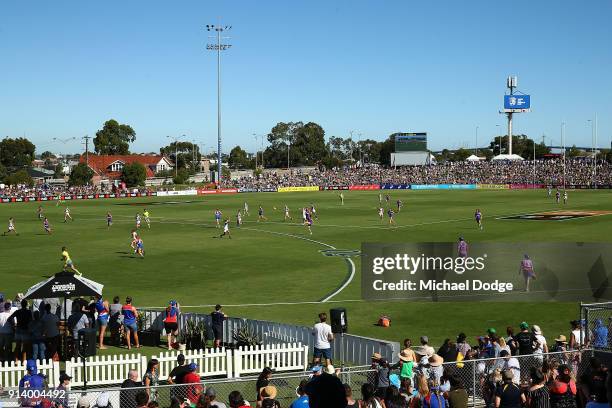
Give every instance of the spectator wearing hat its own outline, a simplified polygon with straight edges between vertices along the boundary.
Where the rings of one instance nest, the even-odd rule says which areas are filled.
[[[60,392],[57,394],[57,398],[54,400],[57,407],[65,408],[69,408],[68,401],[69,403],[68,392],[70,389],[70,384],[72,377],[68,375],[65,371],[61,371],[59,379],[59,384],[55,389]]]
[[[429,360],[429,367],[430,365],[429,374],[429,378],[433,379],[436,386],[439,386],[441,383],[441,379],[444,373],[443,365],[444,361],[443,357],[435,353]]]
[[[521,322],[519,326],[521,331],[514,336],[514,340],[517,345],[519,355],[531,355],[537,347],[537,340],[534,334],[529,331],[529,325],[525,322]]]
[[[198,365],[193,362],[187,365],[188,371],[183,378],[183,384],[186,384],[186,396],[193,404],[197,403],[200,396],[204,390],[200,377],[197,372]]]
[[[268,408],[280,408],[280,403],[276,399],[277,394],[277,390],[275,386],[271,385],[268,385],[260,389],[261,400],[257,402],[257,407]]]
[[[323,312],[319,314],[319,322],[314,325],[312,333],[315,339],[313,354],[313,364],[315,365],[320,363],[322,359],[326,360],[322,363],[326,366],[331,364],[331,345],[330,343],[334,338],[331,327],[327,322],[327,314]]]
[[[549,352],[547,341],[538,325],[532,325],[532,332],[535,338],[536,342],[534,353],[535,354],[541,355]]]
[[[214,388],[209,386],[206,389],[204,396],[209,407],[223,408],[227,408],[226,404],[217,400],[217,396],[216,391]]]
[[[428,336],[421,336],[420,341],[423,348],[426,356],[431,357],[435,352],[434,348],[429,345],[429,341]]]
[[[178,317],[180,310],[180,306],[175,300],[171,300],[169,304],[165,310],[165,315],[163,321],[164,325],[164,329],[166,333],[167,337],[167,342],[168,350],[173,350],[173,345],[176,341],[176,337],[178,334]]]
[[[502,384],[497,387],[495,401],[495,408],[521,408],[522,404],[524,404],[526,400],[524,395],[518,385],[514,381],[514,374],[512,370],[505,369],[507,370],[502,371]]]
[[[400,371],[400,380],[408,379],[412,381],[413,377],[413,370],[416,358],[413,359],[414,352],[410,353],[405,349],[399,353],[399,360],[398,364]]]
[[[383,359],[380,353],[374,353],[371,358],[372,362],[371,368],[376,371],[374,385],[375,383],[376,393],[377,397],[384,398],[387,388],[390,384],[389,379],[390,371],[391,369],[387,361]]]
[[[217,304],[214,311],[211,314],[212,328],[214,336],[214,348],[220,348],[223,337],[223,323],[228,317],[222,310],[222,306],[219,304]]]
[[[264,368],[260,373],[256,382],[257,401],[261,401],[261,389],[269,385],[271,377],[272,377],[273,370],[269,367],[264,367]]]
[[[45,377],[37,372],[37,365],[36,360],[27,360],[26,365],[26,373],[18,383],[21,406],[24,407],[37,407],[41,405],[42,401],[42,397],[39,395],[27,396],[30,394],[25,392],[26,390],[41,391],[45,389]]]

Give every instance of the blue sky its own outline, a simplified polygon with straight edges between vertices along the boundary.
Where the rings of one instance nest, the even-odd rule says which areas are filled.
[[[85,1],[7,0],[0,2],[0,137],[27,136],[42,150],[77,152],[83,149],[78,142],[56,143],[52,140],[93,135],[109,117],[133,126],[138,136],[132,151],[156,151],[167,142],[167,135],[183,135],[204,145],[207,152],[216,145],[216,55],[204,49],[209,35],[203,26],[219,21],[234,26],[230,32],[232,48],[222,56],[222,97],[224,152],[238,143],[251,152],[256,144],[252,134],[265,134],[279,121],[313,121],[322,125],[328,136],[348,136],[350,130],[380,141],[394,131],[428,131],[430,148],[473,146],[478,125],[480,145],[488,142],[505,120],[499,113],[507,74],[519,75],[519,90],[532,95],[532,112],[519,115],[514,122],[516,132],[560,143],[560,123],[566,121],[567,144],[591,145],[591,129],[587,120],[598,114],[599,146],[608,146],[612,130],[612,4],[609,0],[575,1],[515,1],[508,3],[485,1],[216,1]]]

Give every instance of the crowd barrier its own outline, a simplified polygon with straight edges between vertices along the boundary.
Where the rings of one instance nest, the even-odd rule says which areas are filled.
[[[352,190],[362,191],[373,190],[377,190],[381,189],[381,185],[379,184],[371,184],[367,185],[352,185],[347,189]]]
[[[447,189],[455,190],[476,189],[476,184],[425,184],[421,185],[413,184],[409,187],[413,190],[423,190],[436,189],[449,190]]]
[[[74,200],[101,199],[128,198],[157,196],[161,192],[147,192],[145,193],[115,193],[93,194],[86,194],[43,196],[17,197],[5,198],[7,197],[0,198],[0,203],[23,202],[32,202],[34,201],[39,202],[59,200],[69,201]]]
[[[321,186],[320,185],[319,190],[323,191],[334,190],[348,190],[351,188],[348,186]]]
[[[315,191],[319,191],[319,186],[296,186],[292,187],[281,187],[277,188],[278,193],[279,192],[302,192]]]
[[[495,190],[500,189],[508,189],[510,188],[508,184],[477,184],[477,189],[491,189]]]
[[[157,192],[157,196],[188,196],[198,195],[199,191],[195,189],[190,189],[186,190],[181,190],[165,191],[161,191]]]
[[[221,194],[235,194],[239,192],[239,190],[234,188],[231,188],[227,189],[218,189],[214,190],[206,189],[198,189],[197,191],[197,195]]]
[[[386,189],[395,190],[402,190],[411,189],[411,185],[409,184],[392,184],[386,183],[380,185],[380,189],[388,190]]]

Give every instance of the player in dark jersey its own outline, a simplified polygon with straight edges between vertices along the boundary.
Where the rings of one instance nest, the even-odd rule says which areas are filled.
[[[107,228],[109,228],[111,227],[113,222],[112,220],[112,216],[111,212],[107,212],[106,218],[107,222]]]
[[[387,211],[387,214],[389,218],[389,225],[396,225],[395,218],[394,220],[395,213],[390,207]]]
[[[468,256],[468,245],[466,241],[465,241],[463,237],[459,237],[457,247],[458,256],[462,258],[467,258]]]
[[[264,215],[264,211],[262,206],[260,204],[258,211],[258,218],[257,222],[263,221],[267,221],[267,219]]]
[[[478,226],[481,230],[483,229],[482,220],[482,214],[480,210],[481,209],[476,209],[476,211],[474,215],[475,220]]]
[[[50,235],[52,232],[48,219],[45,216],[43,223],[43,227],[46,233]]]
[[[312,220],[312,216],[309,210],[306,210],[305,215],[305,219],[304,224],[309,232],[310,235],[312,235],[312,232],[311,227],[313,222]]]

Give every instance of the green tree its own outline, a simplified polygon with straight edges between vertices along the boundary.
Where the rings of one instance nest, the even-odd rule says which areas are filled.
[[[461,149],[456,150],[453,155],[453,161],[465,161],[472,153],[471,151],[463,148],[459,148]]]
[[[310,165],[314,165],[319,163],[329,154],[325,144],[325,133],[322,127],[314,122],[310,122],[306,124],[302,122],[280,122],[273,127],[267,137],[269,144],[268,148],[264,152],[264,162],[271,167],[286,167],[289,156],[291,166]]]
[[[173,178],[173,183],[176,184],[186,184],[189,178],[189,174],[187,170],[185,169],[179,169],[176,174]]]
[[[195,173],[196,170],[201,157],[199,150],[196,145],[190,142],[182,141],[177,141],[161,148],[160,149],[160,154],[168,157],[177,164],[179,169],[188,169],[190,173]]]
[[[131,187],[144,186],[146,178],[147,173],[145,167],[141,163],[136,162],[124,165],[121,176],[122,181],[126,184],[127,187]]]
[[[79,186],[86,185],[90,184],[94,173],[85,163],[80,163],[71,169],[69,178],[68,183],[71,186]]]
[[[527,135],[522,134],[520,135],[513,135],[513,153],[518,155],[525,159],[533,159],[533,152],[534,140],[529,138]],[[507,136],[498,136],[494,137],[490,144],[489,148],[497,154],[499,154],[500,148],[499,144],[501,138],[501,152],[505,155],[508,151],[508,137]],[[536,149],[536,159],[542,158],[545,155],[550,153],[550,149],[542,143],[535,145]]]
[[[42,160],[55,158],[56,157],[52,152],[48,151],[44,151],[40,156]]]
[[[569,158],[574,158],[579,156],[583,154],[583,152],[574,145],[567,151],[566,156]]]
[[[55,166],[54,170],[54,174],[53,178],[58,179],[59,179],[64,177],[63,166],[60,164],[59,164]]]
[[[18,138],[14,139],[10,138],[4,138],[0,143],[0,163],[7,167],[19,167],[30,166],[34,159],[35,145],[25,138]]]
[[[6,167],[0,163],[0,180],[5,180],[5,179],[8,175],[8,173]]]
[[[29,186],[33,186],[34,182],[26,170],[20,170],[10,174],[5,177],[4,182],[9,185],[25,184]]]
[[[390,166],[391,162],[391,155],[395,150],[395,144],[394,135],[390,135],[381,145],[380,150],[380,158],[379,163],[385,166]]]
[[[93,141],[96,153],[102,155],[122,155],[129,154],[129,143],[135,142],[136,136],[135,131],[129,125],[123,124],[119,124],[116,120],[112,119],[104,123],[103,128],[96,133],[96,136]]]
[[[246,151],[239,146],[236,146],[230,151],[228,163],[230,167],[235,168],[243,168],[247,167],[249,162]]]

